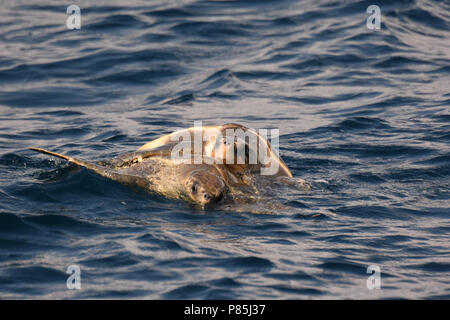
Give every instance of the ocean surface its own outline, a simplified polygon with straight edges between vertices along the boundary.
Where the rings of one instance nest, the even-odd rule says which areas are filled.
[[[109,1],[3,0],[0,7],[0,299],[350,299],[450,299],[450,1],[413,0],[393,1],[271,0],[177,1]],[[261,214],[245,206],[225,207],[219,204],[205,208],[132,189],[60,160],[28,151],[27,147],[41,147],[90,161],[106,159],[132,150],[163,134],[189,127],[201,120],[205,126],[233,122],[257,129],[280,129],[280,154],[295,176],[311,183],[311,191],[275,189],[265,203],[280,203]],[[66,9],[71,3],[81,7],[81,30],[68,30]],[[375,4],[381,8],[381,30],[367,28],[368,6]],[[79,266],[81,289],[68,290],[68,266]],[[369,266],[379,267],[379,290],[367,285],[378,275],[367,271]]]

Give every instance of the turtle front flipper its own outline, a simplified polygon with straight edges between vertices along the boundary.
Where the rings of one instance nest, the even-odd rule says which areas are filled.
[[[40,148],[28,148],[31,150],[63,159],[69,162],[88,169],[102,176],[126,185],[137,185],[141,187],[146,187],[149,185],[149,181],[143,177],[126,174],[121,173],[115,169],[81,160],[65,155],[50,151]]]
[[[69,156],[60,154],[55,152],[49,151],[45,149],[39,148],[27,148],[30,150],[49,155],[63,159],[80,166],[85,167],[91,170],[95,171],[99,170],[100,166],[74,158]]]

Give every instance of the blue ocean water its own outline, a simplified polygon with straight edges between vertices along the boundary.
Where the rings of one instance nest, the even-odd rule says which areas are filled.
[[[226,299],[384,299],[396,298],[450,299],[450,1],[422,0],[379,1],[285,0],[204,1],[200,0],[108,1],[4,0],[0,10],[0,298],[55,299],[67,298]],[[244,207],[224,208],[219,205],[205,209],[128,188],[67,163],[33,153],[27,147],[41,147],[94,162],[131,150],[163,134],[193,125],[194,120],[202,120],[205,125],[235,122],[254,128],[280,128],[280,154],[295,176],[311,182],[311,191],[274,190],[271,200],[283,204],[262,215]],[[67,8],[71,3],[81,7],[81,30],[66,29]],[[366,27],[367,8],[375,3],[381,10],[381,30],[372,30]],[[69,290],[66,285],[69,265],[79,265],[81,272],[81,290]],[[369,265],[379,266],[381,289],[370,290],[367,285]]]

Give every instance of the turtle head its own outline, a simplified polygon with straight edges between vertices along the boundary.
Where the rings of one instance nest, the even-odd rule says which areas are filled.
[[[212,173],[207,170],[203,170],[199,169],[191,172],[186,182],[187,193],[191,200],[192,200],[203,205],[220,201],[223,198],[226,191],[226,186],[223,179],[217,174]]]

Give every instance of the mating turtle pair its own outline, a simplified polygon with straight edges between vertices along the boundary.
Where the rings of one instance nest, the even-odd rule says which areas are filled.
[[[64,159],[70,162],[88,169],[100,175],[127,185],[138,186],[163,195],[170,198],[178,198],[183,199],[204,205],[218,201],[231,194],[236,190],[247,187],[255,177],[271,180],[293,176],[286,165],[274,151],[265,137],[250,129],[237,124],[227,124],[220,126],[193,127],[165,135],[142,146],[135,152],[122,154],[110,160],[93,163],[83,161],[78,159],[39,148],[29,148],[32,150]],[[231,130],[239,130],[244,133],[247,139],[235,136],[231,137],[226,135]],[[271,174],[261,174],[262,170],[276,168]],[[234,155],[231,161],[227,161],[230,154]],[[257,144],[250,143],[253,137]],[[254,157],[258,153],[264,157]],[[262,153],[259,149],[264,149]]]

